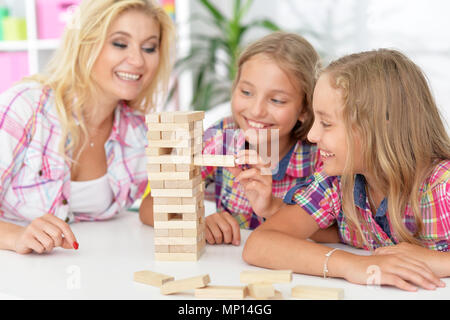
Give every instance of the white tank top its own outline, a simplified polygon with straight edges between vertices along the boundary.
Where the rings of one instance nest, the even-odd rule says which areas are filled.
[[[105,175],[97,179],[85,181],[71,181],[70,185],[71,187],[71,199],[69,202],[71,212],[75,214],[87,214],[94,215],[102,213],[110,206],[113,200],[113,193],[107,177],[109,176]]]

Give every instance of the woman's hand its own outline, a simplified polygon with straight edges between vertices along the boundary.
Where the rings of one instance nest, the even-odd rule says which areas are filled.
[[[450,276],[450,253],[436,251],[416,245],[409,243],[403,242],[393,246],[387,246],[378,248],[374,251],[374,255],[407,255],[412,256],[426,264],[437,276],[442,277],[446,277]]]
[[[206,240],[209,244],[220,244],[224,243],[227,244],[240,245],[240,227],[237,221],[232,215],[227,212],[223,211],[207,216],[205,220],[206,220],[205,236]]]
[[[78,244],[74,235],[68,224],[56,217],[50,214],[45,214],[45,215],[34,220],[26,227],[23,228],[18,234],[15,243],[15,252],[22,254],[27,254],[34,251],[40,254],[49,252],[58,246],[67,249],[78,249]]]
[[[408,291],[417,291],[418,287],[429,290],[433,290],[439,287],[445,287],[445,283],[423,262],[408,254],[391,254],[387,255],[353,256],[351,261],[344,276],[345,279],[353,283],[372,285],[390,285]]]
[[[258,154],[253,150],[242,150],[237,154],[236,161],[237,164],[246,165],[250,165],[250,169],[230,168],[227,169],[236,177],[236,181],[242,185],[246,197],[249,201],[255,214],[261,217],[267,218],[273,215],[279,208],[282,203],[282,199],[276,199],[272,194],[272,173],[268,164],[264,162]]]

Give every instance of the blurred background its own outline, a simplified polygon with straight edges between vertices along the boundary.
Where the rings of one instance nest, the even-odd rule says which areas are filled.
[[[345,54],[383,47],[398,49],[407,55],[423,69],[427,76],[441,112],[449,129],[450,117],[450,20],[448,16],[450,1],[445,0],[224,0],[159,0],[176,22],[178,34],[176,64],[173,74],[170,93],[167,100],[160,103],[158,110],[185,110],[189,109],[208,110],[205,127],[229,112],[230,86],[235,73],[235,62],[240,50],[249,43],[268,33],[279,29],[298,33],[311,42],[319,52],[325,64]],[[0,0],[0,68],[2,75],[0,82],[1,92],[23,76],[41,70],[58,44],[61,28],[68,20],[80,0]]]

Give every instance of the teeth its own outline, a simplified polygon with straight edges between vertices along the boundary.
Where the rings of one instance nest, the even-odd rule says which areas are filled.
[[[265,127],[266,127],[266,126],[260,123],[254,122],[250,120],[248,120],[249,125],[252,127],[256,128],[261,129]]]
[[[137,81],[140,77],[140,75],[133,74],[122,72],[117,72],[118,77],[124,80],[133,81]]]
[[[326,158],[334,156],[334,154],[330,153],[328,153],[324,151],[321,150],[320,152],[321,156]]]

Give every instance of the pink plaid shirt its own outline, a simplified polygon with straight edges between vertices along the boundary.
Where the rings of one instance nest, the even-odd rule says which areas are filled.
[[[202,167],[202,175],[205,180],[207,188],[207,196],[209,191],[208,185],[213,184],[215,189],[214,195],[216,202],[217,210],[226,211],[234,216],[239,223],[241,228],[246,229],[254,229],[264,221],[264,218],[257,216],[254,212],[248,199],[246,198],[244,190],[238,182],[235,182],[235,178],[231,172],[225,168],[206,167]],[[284,158],[280,160],[278,171],[272,175],[273,182],[272,189],[272,193],[275,197],[283,199],[287,192],[296,185],[303,186],[308,177],[313,174],[316,168],[319,164],[320,155],[316,146],[308,144],[303,141],[298,141],[296,144]],[[224,154],[235,154],[240,150],[244,148],[245,139],[231,117],[224,119],[212,127],[205,131],[203,154],[212,154],[218,151]]]
[[[147,130],[144,116],[134,111],[123,102],[116,109],[112,132],[105,145],[108,169],[107,174],[114,197],[112,204],[101,214],[91,217],[86,214],[75,215],[69,211],[70,195],[70,174],[71,164],[58,151],[61,134],[61,128],[54,102],[52,90],[31,82],[17,85],[0,95],[0,144],[2,148],[0,156],[0,218],[18,221],[31,221],[47,213],[52,214],[67,222],[90,220],[102,220],[110,218],[123,209],[128,208],[144,193],[147,181],[145,147],[147,142],[146,135]]]
[[[340,237],[344,243],[357,247],[361,247],[356,238],[351,232],[347,221],[342,211],[341,196],[341,185],[339,177],[331,177],[324,174],[321,169],[312,176],[306,189],[300,190],[294,188],[289,191],[285,198],[286,203],[299,205],[314,218],[320,228],[327,228],[336,222],[339,228]],[[439,251],[448,251],[450,244],[450,159],[438,164],[427,180],[422,184],[421,193],[420,209],[422,214],[423,229],[419,238],[425,247]],[[387,198],[383,200],[376,213],[371,211],[368,198],[366,194],[366,181],[363,175],[356,175],[354,190],[356,208],[366,222],[368,227],[362,226],[362,230],[370,245],[362,247],[367,250],[374,249],[380,246],[386,246],[393,245],[399,242],[394,233],[389,217]],[[411,206],[407,205],[404,213],[403,220],[407,228],[412,232],[418,231]]]

